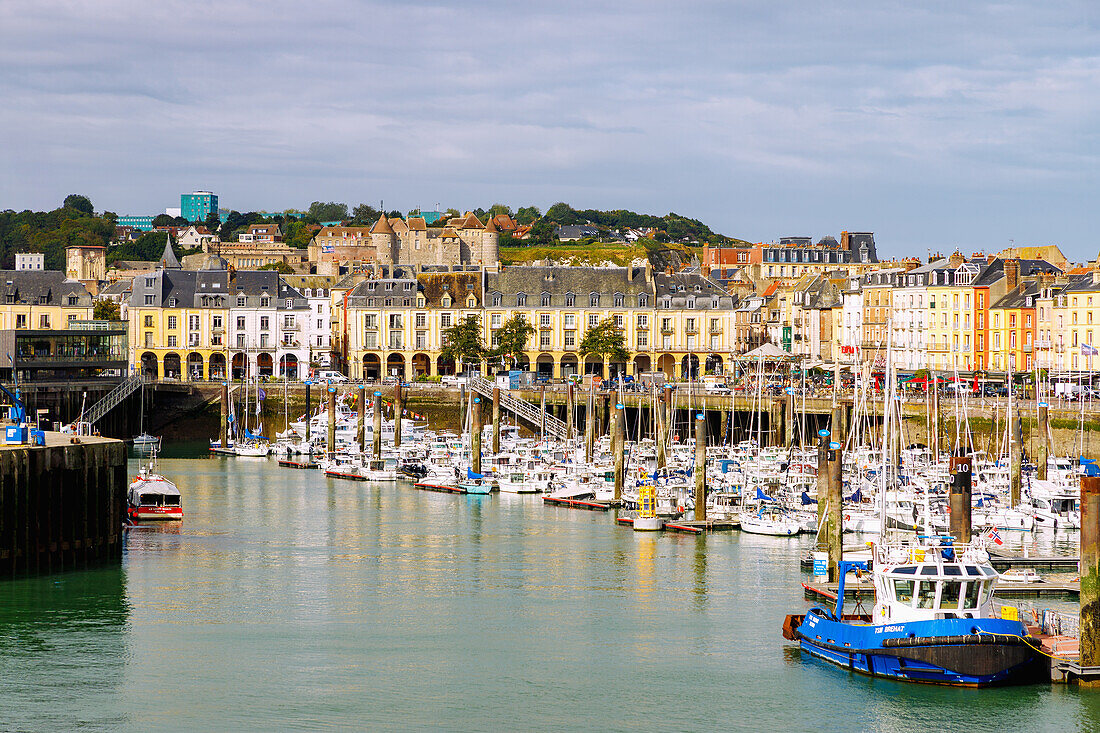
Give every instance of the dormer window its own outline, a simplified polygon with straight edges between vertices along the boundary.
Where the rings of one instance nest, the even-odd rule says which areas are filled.
[[[466,303],[467,307],[470,308],[476,307],[477,303],[476,297],[472,294],[468,296]]]
[[[600,297],[601,296],[597,293],[594,292],[590,294],[590,307],[599,307]]]
[[[491,302],[494,307],[500,307],[502,303],[502,293],[498,292],[494,292],[491,297]]]
[[[518,307],[522,307],[526,306],[526,301],[527,297],[525,293],[518,293],[516,297],[516,303]]]
[[[285,301],[285,308],[289,309],[293,308],[293,299],[291,298],[286,298]]]
[[[410,282],[405,282],[403,286],[405,291],[411,291],[412,289],[412,283]]]
[[[425,298],[422,296],[418,296],[417,301],[417,307],[421,308],[425,307],[426,303]]]
[[[615,293],[613,297],[614,298],[613,302],[615,307],[622,307],[624,304],[624,295],[621,293]]]
[[[154,287],[155,279],[152,277],[146,277],[145,280],[145,286],[148,287]]]
[[[638,295],[638,307],[648,307],[648,294],[643,293]]]
[[[266,296],[260,298],[260,307],[270,307],[270,298]]]
[[[245,296],[238,296],[236,301],[237,307],[244,307],[246,302],[246,300]]]
[[[173,307],[171,308],[177,307],[178,302],[176,298],[174,297],[173,297],[169,299],[168,303],[169,307]],[[76,303],[71,303],[74,304]]]
[[[441,303],[442,307],[447,308],[451,306],[452,302],[451,297],[445,293],[441,299]]]
[[[367,285],[367,290],[372,292],[375,291],[376,287],[376,283],[374,282],[368,282]]]
[[[541,294],[540,303],[541,307],[549,307],[551,303],[551,296],[549,292],[544,292]]]
[[[565,303],[566,307],[575,307],[575,294],[570,292],[565,295]]]

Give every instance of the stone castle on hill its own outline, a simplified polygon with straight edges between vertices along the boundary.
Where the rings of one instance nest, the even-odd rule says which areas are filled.
[[[371,227],[347,226],[326,226],[319,231],[309,246],[309,260],[315,264],[318,275],[338,274],[342,264],[351,263],[403,264],[421,266],[494,265],[498,262],[499,228],[492,218],[486,224],[470,211],[463,216],[449,219],[441,226],[428,226],[423,217],[389,218],[384,215]]]

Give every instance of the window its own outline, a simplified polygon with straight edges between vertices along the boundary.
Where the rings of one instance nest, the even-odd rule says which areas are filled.
[[[452,325],[452,313],[442,313],[440,316],[440,321],[441,327],[446,328],[450,328]]]
[[[154,287],[155,281],[153,277],[146,277],[145,280],[145,286],[148,287]]]
[[[518,307],[526,307],[526,293],[518,293],[516,297],[516,303]]]
[[[244,307],[246,303],[246,299],[245,296],[238,296],[236,301],[237,305],[237,307]]]
[[[599,307],[600,299],[600,295],[597,293],[590,293],[590,307]]]
[[[642,329],[648,328],[648,314],[639,314],[637,317],[637,328]]]
[[[189,329],[194,331],[200,329],[200,320],[198,315],[189,315]]]
[[[144,344],[146,348],[153,348],[153,334],[150,332],[146,332],[144,335]]]
[[[588,317],[588,327],[593,328],[597,327],[599,323],[599,316],[596,314],[590,314]]]
[[[403,290],[406,291],[411,291],[412,289],[412,283],[410,282],[405,282],[403,285]]]
[[[144,315],[144,326],[147,328],[152,328],[154,324],[154,317],[151,315]]]
[[[896,602],[907,604],[911,604],[913,596],[913,591],[914,581],[910,580],[893,579]]]
[[[316,313],[318,314],[323,314],[322,303],[317,303],[316,306]]]
[[[638,307],[648,307],[648,295],[644,293],[638,295]]]
[[[427,331],[416,331],[416,349],[423,349],[427,348]]]
[[[221,315],[214,315],[212,318],[212,328],[223,328],[223,321]]]
[[[191,333],[188,340],[189,346],[194,347],[199,346],[199,333]]]
[[[415,324],[417,328],[425,328],[427,323],[427,313],[417,313],[415,316]]]
[[[637,348],[648,348],[648,332],[641,331],[637,335]]]
[[[492,306],[497,307],[501,306],[502,300],[502,294],[498,292],[494,292],[491,297]]]
[[[392,349],[403,349],[403,332],[394,330],[396,331],[390,331],[389,336],[389,347]]]
[[[551,314],[547,313],[540,313],[540,327],[543,328],[547,328],[547,329],[551,327]]]
[[[365,314],[364,319],[364,327],[370,329],[376,329],[378,324],[377,320],[378,318],[377,314]]]
[[[154,301],[155,296],[151,295],[144,295],[144,305],[150,306],[155,304],[155,299]]]
[[[623,307],[624,303],[624,295],[621,293],[614,293],[613,303],[614,307]]]
[[[173,316],[168,316],[168,330],[176,330],[178,322],[177,316],[171,315]]]
[[[245,348],[245,334],[237,334],[237,348]]]
[[[566,307],[574,307],[575,303],[575,294],[571,293],[567,293],[565,297],[565,303]]]
[[[268,347],[269,334],[263,332],[260,336],[260,347],[264,348]]]
[[[544,349],[551,347],[551,331],[544,331],[540,333],[540,347]]]
[[[238,316],[236,319],[236,330],[244,330],[246,326],[246,319],[242,316]]]
[[[169,335],[167,338],[167,346],[170,348],[175,348],[177,345],[177,337],[174,335]]]
[[[402,329],[402,314],[394,314],[389,314],[388,323],[390,329]]]
[[[572,313],[566,313],[563,317],[563,324],[565,328],[576,328],[576,315]]]
[[[368,331],[364,333],[364,347],[367,349],[375,349],[378,347],[377,332],[373,331]]]
[[[321,347],[322,347],[326,344],[324,343],[325,337],[322,335],[317,335],[316,338],[316,346]]]
[[[692,335],[687,335],[687,350],[694,350],[696,347],[696,336]]]
[[[613,316],[613,320],[616,327],[621,330],[624,324],[624,319],[622,314],[616,314]]]
[[[576,339],[576,331],[564,331],[564,342],[565,348],[569,349],[575,347]]]
[[[47,329],[51,327],[50,326],[49,316],[43,313],[40,317],[40,323],[39,327],[43,329]]]
[[[543,292],[541,295],[540,301],[541,307],[549,307],[551,304],[551,297],[549,293]]]
[[[671,349],[671,335],[662,335],[662,349],[667,350]]]

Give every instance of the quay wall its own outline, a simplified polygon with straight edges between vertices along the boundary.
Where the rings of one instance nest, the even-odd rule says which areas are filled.
[[[0,446],[0,579],[70,570],[121,559],[127,481],[125,445],[119,441],[101,438],[81,438],[79,443],[70,442],[70,436],[48,432],[46,446]]]

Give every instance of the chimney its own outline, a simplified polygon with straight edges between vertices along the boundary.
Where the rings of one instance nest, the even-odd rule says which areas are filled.
[[[1091,274],[1092,276],[1092,284],[1100,284],[1100,270],[1093,270]]]
[[[1055,274],[1051,271],[1045,271],[1040,274],[1040,283],[1042,288],[1050,287],[1054,284],[1055,280]]]
[[[841,249],[846,250],[850,250],[850,234],[846,231],[841,231],[841,239],[840,241]]]
[[[651,261],[647,258],[645,262],[645,279],[647,283],[652,283],[653,279],[653,269]]]
[[[1011,258],[1004,260],[1003,267],[1008,291],[1012,291],[1016,289],[1019,282],[1019,260]]]
[[[948,263],[950,268],[957,268],[961,266],[965,260],[962,254],[957,250],[950,256]]]

